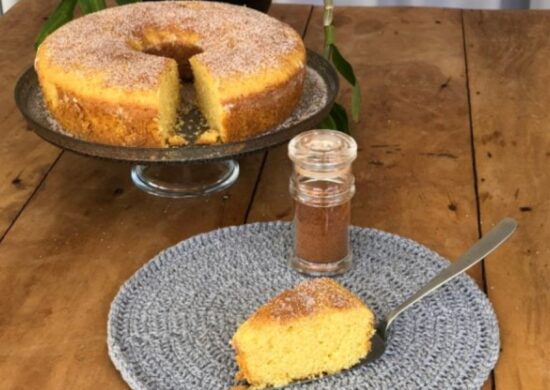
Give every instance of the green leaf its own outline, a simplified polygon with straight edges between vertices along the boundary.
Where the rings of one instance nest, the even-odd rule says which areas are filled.
[[[106,8],[105,0],[78,0],[78,3],[81,10],[84,14],[87,14],[101,10]]]
[[[319,125],[319,128],[324,129],[328,129],[341,131],[347,134],[350,134],[349,123],[346,111],[344,107],[335,102],[329,113],[323,120]]]
[[[333,118],[336,125],[336,129],[350,135],[349,123],[347,114],[345,108],[341,105],[335,102],[331,110],[330,115]]]
[[[38,47],[48,35],[66,23],[70,21],[73,17],[74,10],[76,6],[77,0],[62,0],[58,6],[44,24],[35,41],[35,48],[39,48]]]
[[[118,5],[122,5],[138,2],[142,1],[140,0],[116,0],[116,1]]]
[[[321,121],[321,123],[317,126],[322,129],[326,129],[337,130],[337,127],[335,122],[330,113]]]
[[[336,46],[333,44],[331,45],[332,51],[332,61],[334,65],[337,70],[352,86],[352,99],[351,105],[352,117],[355,122],[359,121],[359,117],[361,102],[361,95],[360,86],[352,68],[351,64],[345,59]]]
[[[357,83],[353,86],[352,93],[352,99],[351,97],[352,105],[351,103],[352,119],[356,122],[358,122],[359,118],[360,111],[361,105],[361,94],[360,87],[358,83]]]
[[[353,69],[351,65],[343,56],[335,45],[331,43],[332,55],[332,61],[338,71],[351,85],[355,85],[357,81]]]

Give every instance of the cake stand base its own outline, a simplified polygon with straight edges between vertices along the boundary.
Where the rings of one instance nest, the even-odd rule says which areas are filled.
[[[237,179],[239,175],[239,163],[235,160],[230,160],[214,161],[198,164],[166,164],[136,165],[131,168],[131,176],[132,180],[137,187],[146,192],[156,196],[174,198],[183,198],[205,196],[225,189],[232,185]]]

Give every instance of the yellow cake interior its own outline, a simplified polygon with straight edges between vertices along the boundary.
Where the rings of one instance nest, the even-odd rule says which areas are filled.
[[[222,140],[226,140],[227,138],[223,124],[223,107],[218,89],[213,87],[217,84],[213,77],[201,63],[193,58],[191,58],[190,63],[194,80],[194,86],[196,93],[198,106],[202,113],[208,121],[209,125],[212,129],[217,129],[220,133]]]
[[[371,311],[354,295],[332,279],[321,278],[307,281],[290,290],[285,291],[263,306],[239,327],[232,340],[232,344],[236,351],[236,358],[240,371],[239,375],[255,388],[259,389],[268,386],[283,386],[297,379],[305,379],[338,372],[354,365],[367,355],[371,346],[371,338],[374,333],[374,317]]]
[[[166,72],[162,75],[159,88],[159,124],[158,122],[160,132],[162,137],[167,140],[174,135],[173,129],[175,128],[177,116],[177,110],[180,104],[179,79],[179,74],[177,68],[177,64],[174,64],[168,68]]]

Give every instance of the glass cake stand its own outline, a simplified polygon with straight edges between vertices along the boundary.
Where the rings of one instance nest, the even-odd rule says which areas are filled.
[[[80,139],[64,131],[50,115],[43,102],[36,72],[32,67],[25,71],[16,84],[15,97],[17,106],[34,131],[45,140],[61,148],[87,156],[133,163],[131,177],[135,185],[142,190],[157,196],[177,198],[207,195],[224,189],[232,185],[239,177],[239,166],[237,158],[242,155],[258,151],[281,144],[300,132],[315,127],[328,113],[333,104],[339,89],[338,77],[333,68],[323,57],[312,51],[308,51],[307,71],[304,88],[300,101],[294,113],[280,125],[256,137],[242,141],[223,144],[207,145],[197,145],[192,142],[188,146],[165,148],[149,148],[116,146],[96,143]],[[200,120],[201,113],[195,107],[182,116],[184,125],[180,132],[192,141],[202,129],[205,120]]]

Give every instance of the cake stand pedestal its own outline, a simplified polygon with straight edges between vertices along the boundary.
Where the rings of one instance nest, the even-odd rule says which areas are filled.
[[[197,164],[169,164],[161,165],[157,164],[149,165],[134,165],[131,170],[131,177],[134,184],[140,189],[152,195],[171,198],[182,198],[204,196],[223,190],[231,186],[237,179],[239,175],[239,163],[233,159]]]
[[[192,141],[203,128],[195,128],[193,124],[202,122],[193,116],[200,112],[193,108],[181,117],[184,127],[180,132],[191,144],[182,147],[158,148],[130,147],[101,144],[77,138],[62,129],[50,115],[44,105],[36,72],[32,66],[24,72],[16,84],[15,93],[16,104],[33,130],[47,141],[61,148],[87,156],[132,163],[131,178],[136,186],[147,193],[158,196],[174,198],[181,198],[207,195],[228,188],[238,179],[239,171],[238,156],[267,149],[287,141],[298,133],[315,127],[330,111],[339,89],[338,77],[332,66],[320,55],[308,49],[303,93],[295,110],[282,124],[254,138],[225,144],[203,145],[195,145]]]

